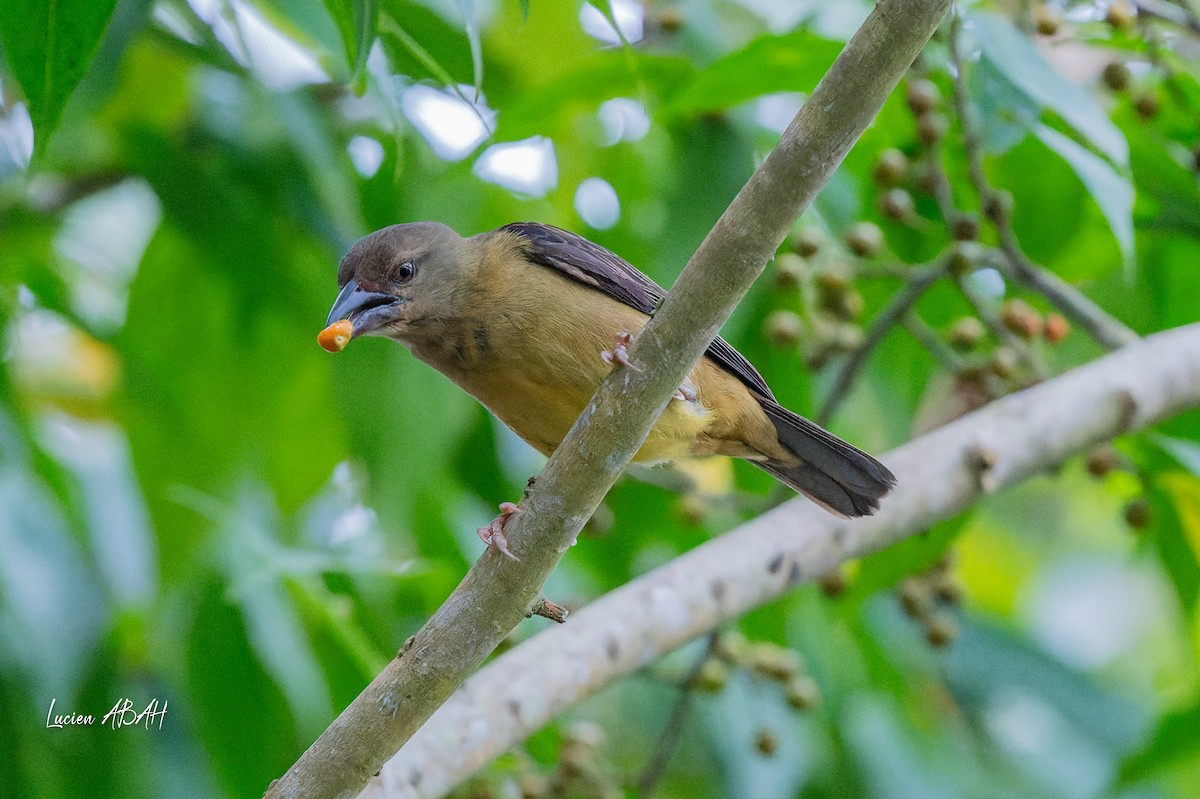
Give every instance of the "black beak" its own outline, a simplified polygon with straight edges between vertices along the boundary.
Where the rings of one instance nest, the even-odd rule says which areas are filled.
[[[365,335],[386,325],[399,317],[399,310],[402,300],[394,295],[371,291],[362,288],[355,279],[350,279],[341,290],[330,311],[327,320],[327,326],[342,319],[350,319],[354,328],[352,338]]]

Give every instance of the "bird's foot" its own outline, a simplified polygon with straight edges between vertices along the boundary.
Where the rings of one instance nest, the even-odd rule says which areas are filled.
[[[635,366],[629,359],[627,348],[632,340],[632,335],[626,332],[621,332],[615,335],[615,343],[612,349],[608,350],[602,350],[600,354],[601,358],[607,363],[611,365],[618,364],[633,371],[641,372],[641,369]]]
[[[677,388],[672,397],[685,402],[694,402],[697,398],[696,388],[686,383]]]
[[[490,547],[494,548],[504,556],[514,561],[519,560],[509,549],[504,530],[506,523],[511,516],[520,510],[517,504],[509,502],[504,502],[499,505],[500,514],[493,519],[488,525],[477,528],[477,533],[482,541]]]

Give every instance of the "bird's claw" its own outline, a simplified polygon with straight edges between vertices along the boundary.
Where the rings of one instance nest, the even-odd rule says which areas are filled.
[[[610,365],[618,364],[633,371],[640,372],[641,370],[630,361],[627,349],[632,340],[632,335],[624,331],[615,335],[615,343],[612,349],[601,351],[600,355],[603,360]]]
[[[504,556],[515,561],[520,560],[509,549],[504,530],[506,523],[511,516],[520,510],[517,504],[510,502],[504,502],[499,505],[500,514],[493,519],[488,525],[477,528],[477,533],[482,541],[490,547],[494,548]]]
[[[673,398],[686,402],[694,402],[697,398],[697,393],[694,387],[684,384],[679,387],[673,394]]]

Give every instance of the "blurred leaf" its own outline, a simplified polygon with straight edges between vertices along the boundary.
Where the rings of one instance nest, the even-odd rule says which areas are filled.
[[[1186,760],[1200,763],[1200,702],[1192,706],[1164,715],[1148,744],[1121,765],[1119,780],[1124,785],[1129,786],[1153,777],[1158,773]]]
[[[1066,79],[1045,60],[1026,36],[1007,19],[996,14],[985,12],[973,12],[968,17],[985,58],[1011,81],[1013,85],[1043,107],[1054,111],[1082,136],[1087,139],[1118,166],[1127,166],[1129,157],[1129,147],[1123,135],[1088,92]]]
[[[449,87],[473,83],[474,68],[469,39],[464,33],[450,26],[439,16],[423,6],[404,0],[379,0],[378,32],[388,53],[392,69],[417,81],[432,78],[442,85]]]
[[[83,75],[98,45],[116,5],[116,0],[5,0],[0,6],[0,40],[10,65],[28,100],[35,133],[35,153],[44,151],[45,145],[57,126],[63,109]]]
[[[1187,469],[1196,477],[1200,477],[1200,443],[1161,435],[1153,436],[1154,441],[1175,459],[1179,464]]]
[[[1038,125],[1035,131],[1038,138],[1047,146],[1063,158],[1073,169],[1098,205],[1116,238],[1127,269],[1133,267],[1134,251],[1133,208],[1134,192],[1129,180],[1123,177],[1107,162],[1062,134],[1044,125]]]
[[[760,37],[745,48],[718,60],[703,70],[670,101],[669,112],[678,115],[728,108],[762,95],[778,92],[810,92],[842,49],[842,44],[819,37],[807,30],[802,29],[785,35]]]
[[[325,0],[325,4],[341,35],[346,54],[352,82],[357,82],[364,73],[368,56],[375,37],[376,22],[378,11],[378,0]]]

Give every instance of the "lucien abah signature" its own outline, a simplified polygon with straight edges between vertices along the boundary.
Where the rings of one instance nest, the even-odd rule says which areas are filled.
[[[154,726],[161,730],[167,711],[167,700],[160,702],[156,697],[143,707],[135,706],[131,699],[123,696],[103,716],[99,722],[101,726],[109,726],[113,730],[142,725],[148,730]],[[62,714],[54,714],[56,699],[52,698],[47,712],[46,729],[60,729],[72,726],[92,726],[97,723],[94,715],[71,712]]]

